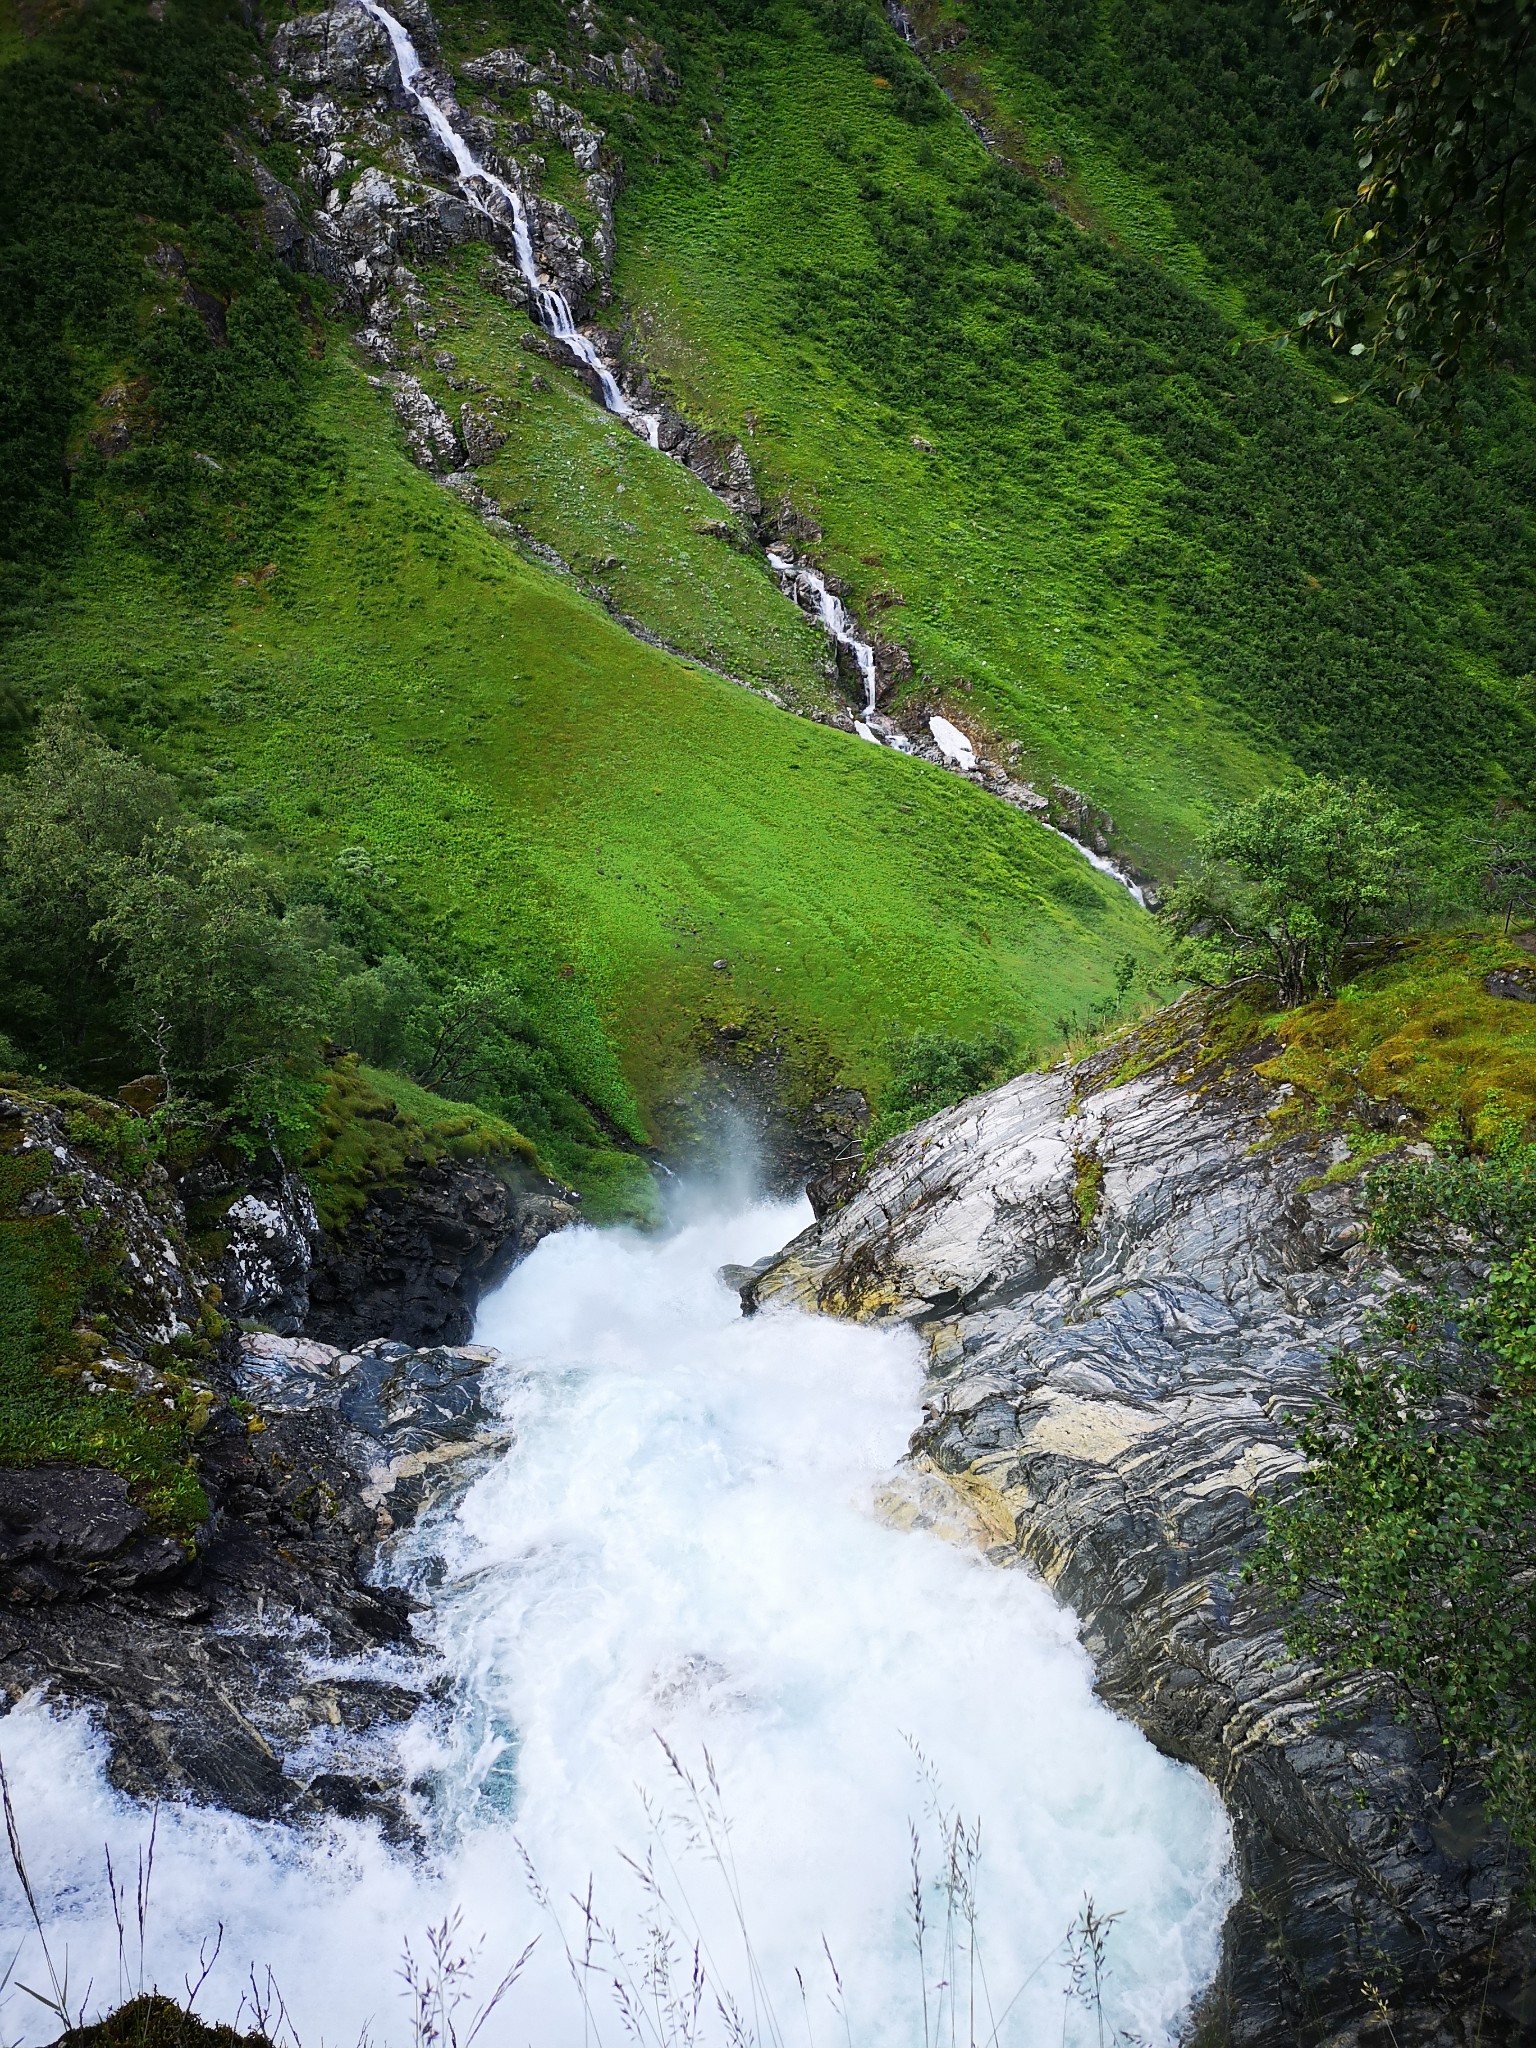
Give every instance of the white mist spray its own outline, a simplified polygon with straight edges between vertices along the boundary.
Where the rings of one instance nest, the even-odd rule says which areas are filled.
[[[980,1958],[994,2017],[1061,1940],[1085,1896],[1115,1912],[1108,2022],[1163,2043],[1214,1968],[1229,1891],[1227,1825],[1212,1790],[1099,1704],[1070,1618],[1030,1574],[874,1512],[914,1424],[922,1370],[916,1338],[787,1313],[744,1319],[714,1269],[763,1255],[809,1218],[802,1204],[697,1218],[663,1237],[575,1229],[544,1242],[485,1306],[476,1336],[502,1348],[499,1396],[516,1441],[461,1500],[409,1534],[392,1570],[434,1600],[425,1624],[450,1678],[448,1702],[407,1729],[400,1753],[422,1787],[430,1853],[413,1862],[355,1823],[308,1835],[187,1808],[162,1811],[150,1922],[150,1974],[175,1987],[218,1921],[226,1932],[202,2009],[232,2016],[249,1964],[273,1967],[305,2045],[411,2038],[395,1975],[402,1940],[459,1908],[468,1932],[487,1934],[486,1983],[542,1931],[541,1947],[480,2040],[553,2047],[625,2036],[611,1999],[612,1961],[586,1976],[592,2014],[584,2017],[550,1920],[527,1893],[525,1851],[578,1950],[589,1873],[598,1913],[633,1957],[646,1946],[647,1897],[622,1855],[654,1854],[672,1896],[681,1967],[695,1939],[711,1984],[757,2010],[758,2039],[805,2035],[795,1971],[803,1972],[814,2044],[837,2048],[830,1951],[859,2048],[922,2048],[921,1989],[908,1912],[910,1815],[927,1834],[927,1878],[940,1874],[914,1743],[929,1761],[946,1804],[982,1824]],[[41,1901],[77,1984],[110,2003],[118,1971],[101,1844],[129,1868],[148,1817],[110,1791],[86,1724],[30,1705],[0,1723],[0,1738]],[[731,1827],[728,1859],[753,1948],[748,1958],[721,1869],[684,1834],[690,1803],[657,1738],[698,1775],[712,1757]],[[1060,1956],[1014,2002],[997,2039],[1020,2046],[1062,2037]],[[4,2024],[41,2041],[58,2030],[13,1997]],[[14,1946],[27,1918],[13,1884],[0,1896],[0,1920]],[[32,1984],[42,1963],[29,1943],[16,1974]],[[929,1887],[930,1926],[943,1924],[943,1898]],[[943,1970],[929,1945],[929,1998]],[[703,2038],[724,2038],[710,2007]]]

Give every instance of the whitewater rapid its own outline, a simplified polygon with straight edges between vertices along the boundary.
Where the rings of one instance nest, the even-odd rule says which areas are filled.
[[[582,1974],[592,2005],[584,2016],[560,1943],[582,1944],[582,1896],[632,1959],[648,1946],[645,1889],[623,1857],[659,1856],[680,1967],[697,1939],[708,1988],[703,2040],[721,2037],[715,1992],[757,2009],[757,2039],[803,2038],[800,1971],[815,2045],[843,2037],[827,2000],[842,1997],[859,2048],[921,2048],[921,1987],[909,1915],[909,1818],[922,1835],[930,2009],[941,1994],[939,1808],[982,1823],[978,1957],[995,2014],[1018,1995],[996,2038],[1021,2045],[1062,2037],[1065,1935],[1085,1896],[1114,1914],[1108,2019],[1153,2044],[1165,2042],[1215,1965],[1230,1885],[1228,1827],[1213,1791],[1098,1703],[1072,1621],[1036,1579],[882,1507],[915,1420],[922,1372],[915,1338],[784,1312],[745,1320],[715,1268],[771,1251],[809,1217],[802,1207],[736,1205],[656,1236],[574,1229],[545,1241],[485,1306],[475,1335],[503,1352],[494,1390],[514,1441],[459,1499],[430,1515],[400,1543],[388,1570],[433,1604],[416,1624],[443,1656],[444,1692],[384,1746],[415,1786],[425,1853],[390,1850],[372,1824],[335,1822],[311,1834],[192,1808],[161,1809],[149,1922],[148,1978],[177,1988],[220,1921],[225,1933],[200,2009],[232,2018],[251,1967],[274,1972],[303,2044],[410,2041],[409,2015],[394,1976],[404,1943],[458,1909],[466,1940],[484,1938],[483,1988],[540,1934],[530,1966],[480,2039],[553,2048],[623,2037],[611,1987],[621,1962]],[[31,1701],[0,1721],[0,1745],[52,1946],[97,2006],[113,2001],[119,1970],[102,1850],[131,1872],[149,1816],[111,1791],[89,1723]],[[688,1835],[701,1821],[660,1742],[702,1783],[711,1758],[752,1953],[749,1961],[721,1871]],[[0,1887],[0,1930],[31,1985],[43,1966],[10,1876]],[[13,1986],[0,2009],[10,2039],[49,2040],[57,2029]],[[526,1856],[564,1928],[530,1896]],[[1096,2039],[1088,2015],[1067,2013],[1069,2039]]]

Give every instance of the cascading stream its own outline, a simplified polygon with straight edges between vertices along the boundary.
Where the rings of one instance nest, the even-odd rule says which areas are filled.
[[[809,596],[818,620],[835,644],[848,650],[856,663],[863,689],[862,717],[854,724],[859,737],[877,744],[887,744],[869,723],[876,711],[877,679],[875,655],[872,645],[858,637],[846,608],[815,569],[771,549],[767,553],[767,563],[791,600],[799,604],[803,593]],[[910,749],[903,735],[888,743],[898,745],[903,752]]]
[[[505,219],[510,226],[518,268],[530,291],[540,324],[592,371],[598,381],[605,409],[626,421],[655,445],[657,420],[633,407],[589,338],[578,327],[567,299],[541,277],[534,254],[525,204],[515,187],[481,163],[438,101],[418,83],[426,70],[405,26],[376,0],[362,0],[363,8],[387,30],[404,89],[451,157],[466,198],[491,220]]]
[[[657,448],[661,418],[634,406],[588,336],[578,327],[569,301],[542,278],[535,258],[525,203],[514,185],[483,165],[440,103],[419,83],[426,69],[405,26],[377,0],[361,0],[365,10],[383,26],[390,39],[404,89],[452,159],[465,197],[491,220],[509,224],[519,270],[529,289],[540,325],[594,374],[604,407]],[[911,753],[911,741],[887,721],[884,732],[875,730],[877,679],[875,648],[858,635],[847,609],[815,568],[770,548],[766,561],[787,597],[798,606],[806,596],[829,639],[852,655],[863,686],[863,705],[854,730],[864,741]],[[968,739],[946,720],[935,718],[929,721],[944,761],[964,774],[976,768],[975,755]],[[1145,892],[1123,869],[1056,826],[1048,826],[1122,887],[1145,909]]]
[[[410,1726],[347,1763],[418,1786],[424,1854],[391,1850],[368,1823],[336,1821],[313,1833],[170,1804],[160,1809],[146,1975],[176,1987],[220,1922],[225,1940],[199,2010],[233,2018],[250,1965],[273,1968],[302,2041],[409,2043],[413,2028],[395,1976],[403,1941],[461,1909],[464,1945],[488,1937],[482,1991],[541,1933],[523,1982],[481,2036],[485,2048],[596,2048],[628,2038],[610,1990],[623,1969],[603,1940],[585,1973],[579,1900],[593,1877],[595,1910],[642,1973],[657,1908],[621,1857],[656,1853],[680,1990],[697,1940],[708,1983],[698,2048],[732,2048],[713,1999],[734,1997],[761,2048],[840,2048],[829,1949],[860,2048],[924,2048],[924,1983],[931,2043],[955,2035],[999,2048],[1095,2048],[1096,2016],[1064,2004],[1065,1936],[1087,1893],[1114,1922],[1105,2026],[1167,2048],[1215,1966],[1230,1895],[1230,1831],[1213,1788],[1100,1703],[1072,1620],[1034,1575],[988,1561],[948,1492],[899,1468],[922,1393],[922,1349],[915,1335],[778,1310],[746,1319],[715,1269],[772,1251],[810,1219],[808,1205],[755,1205],[738,1196],[661,1235],[573,1228],[544,1241],[484,1305],[475,1334],[504,1354],[491,1394],[512,1439],[462,1497],[430,1514],[400,1542],[389,1574],[432,1604],[415,1626],[440,1652],[442,1681]],[[34,1700],[0,1721],[0,1742],[36,1894],[74,1981],[111,2003],[118,1949],[101,1848],[132,1874],[149,1815],[112,1791],[84,1716],[56,1718]],[[971,1981],[966,1927],[948,1948],[936,1803],[980,1828],[977,2019],[942,2002]],[[674,1825],[646,1820],[691,1809],[657,1738],[702,1780],[712,1757],[728,1821],[730,1879]],[[528,1894],[525,1851],[563,1922],[593,2007],[589,2025],[551,1920]],[[911,1923],[909,1816],[920,1834],[928,1949],[921,1979]],[[9,2040],[51,2041],[58,2025],[16,1995],[0,2007]],[[27,1908],[8,1872],[0,1873],[0,1932],[9,1953],[28,1935]],[[46,1982],[33,1937],[14,1967],[19,1982]],[[649,2048],[689,2048],[685,2034],[640,2031]],[[729,1886],[739,1895],[753,1950],[745,1957]],[[412,1666],[379,1658],[377,1677],[408,1680]]]

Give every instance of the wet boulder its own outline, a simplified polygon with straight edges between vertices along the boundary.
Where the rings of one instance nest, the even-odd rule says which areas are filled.
[[[271,58],[274,71],[295,89],[312,91],[324,88],[350,96],[374,95],[399,82],[398,70],[386,28],[355,0],[340,0],[338,5],[321,12],[296,16],[279,26],[272,37]]]

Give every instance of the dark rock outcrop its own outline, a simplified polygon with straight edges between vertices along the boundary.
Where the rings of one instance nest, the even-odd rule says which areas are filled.
[[[254,1321],[284,1334],[301,1330],[308,1312],[309,1279],[321,1232],[312,1197],[303,1177],[271,1152],[254,1162],[219,1148],[195,1161],[180,1177],[176,1190],[202,1247],[202,1262],[218,1289],[221,1316],[234,1322]]]
[[[0,1602],[51,1602],[102,1589],[127,1590],[161,1582],[179,1572],[186,1562],[181,1544],[149,1532],[149,1517],[129,1500],[127,1483],[119,1474],[97,1468],[44,1465],[19,1469],[0,1468]]]
[[[1515,2039],[1530,1994],[1531,1921],[1505,1837],[1482,1819],[1473,1786],[1442,1796],[1442,1760],[1366,1685],[1337,1697],[1285,1649],[1276,1621],[1241,1578],[1260,1496],[1299,1468],[1289,1413],[1304,1412],[1323,1386],[1329,1351],[1350,1338],[1393,1275],[1367,1247],[1350,1185],[1320,1179],[1342,1148],[1270,1123],[1275,1095],[1252,1074],[1197,1063],[1200,1006],[1191,999],[1146,1037],[1076,1069],[1024,1075],[893,1140],[845,1201],[742,1289],[745,1307],[787,1303],[872,1320],[909,1320],[928,1338],[931,1380],[913,1455],[959,1489],[994,1540],[1022,1553],[1078,1612],[1102,1692],[1168,1752],[1203,1769],[1219,1787],[1234,1818],[1241,1896],[1229,1922],[1224,1970],[1204,2016],[1211,2037],[1254,2045],[1389,2038],[1397,2043]],[[1117,1085],[1117,1064],[1148,1069]]]
[[[487,1166],[424,1165],[401,1188],[380,1187],[344,1244],[320,1239],[308,1188],[279,1162],[205,1153],[175,1186],[160,1165],[126,1139],[118,1107],[65,1093],[58,1099],[0,1091],[0,1143],[9,1161],[9,1224],[49,1234],[69,1272],[82,1254],[110,1308],[73,1331],[67,1369],[81,1394],[124,1395],[157,1420],[173,1408],[183,1431],[172,1465],[189,1451],[210,1512],[192,1541],[165,1533],[119,1472],[49,1459],[27,1468],[0,1467],[0,1694],[15,1700],[36,1688],[92,1712],[109,1738],[113,1782],[137,1796],[188,1796],[253,1816],[373,1813],[396,1835],[410,1832],[409,1801],[376,1731],[418,1711],[436,1676],[410,1633],[411,1599],[375,1581],[376,1545],[500,1438],[481,1385],[494,1353],[435,1340],[468,1334],[477,1296],[539,1239],[577,1213],[557,1189],[525,1170],[515,1187]],[[351,1351],[292,1334],[317,1284],[329,1326],[347,1329]],[[381,1679],[365,1660],[384,1644],[421,1677]],[[239,1318],[269,1325],[240,1335]]]
[[[379,1336],[410,1344],[459,1343],[469,1336],[478,1300],[544,1237],[579,1214],[566,1192],[529,1174],[513,1180],[487,1168],[449,1162],[419,1166],[402,1187],[381,1187],[372,1194],[362,1215],[341,1235],[322,1242],[311,1278],[307,1332],[332,1343],[349,1346]]]
[[[92,1712],[109,1739],[111,1780],[133,1795],[189,1797],[255,1817],[372,1813],[395,1835],[410,1834],[408,1795],[376,1734],[420,1710],[438,1674],[411,1634],[412,1599],[372,1579],[376,1544],[500,1439],[480,1386],[495,1353],[470,1347],[417,1350],[383,1341],[349,1355],[301,1338],[245,1338],[233,1374],[248,1412],[218,1406],[199,1446],[199,1471],[214,1512],[194,1552],[150,1533],[117,1475],[85,1467],[0,1473],[0,1682],[13,1700],[35,1687]],[[366,1660],[382,1645],[395,1652],[387,1681]],[[338,1674],[333,1660],[359,1660]]]

